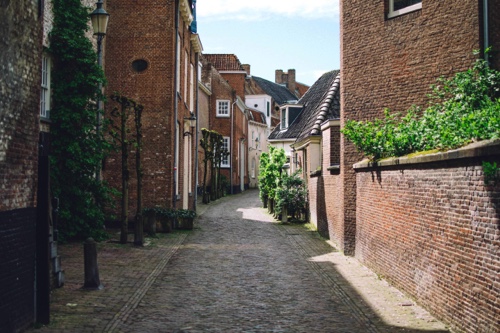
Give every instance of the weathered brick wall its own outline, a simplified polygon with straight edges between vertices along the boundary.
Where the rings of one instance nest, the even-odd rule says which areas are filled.
[[[34,294],[35,232],[36,210],[39,109],[41,73],[42,20],[37,1],[0,1],[0,8],[0,79],[0,174],[0,252],[2,257],[0,267],[0,332],[16,332],[30,325],[34,317]]]
[[[139,3],[132,0],[122,1],[106,0],[106,9],[111,15],[107,35],[105,39],[105,69],[108,82],[106,89],[108,95],[116,91],[144,105],[143,122],[143,187],[143,207],[160,206],[172,207],[173,203],[173,172],[174,168],[175,124],[175,52],[176,45],[175,30],[175,1]],[[190,139],[184,133],[184,117],[189,117],[191,92],[189,87],[191,63],[197,71],[197,65],[194,65],[195,55],[190,42],[191,34],[181,17],[179,28],[180,41],[180,85],[178,99],[179,148],[178,181],[179,193],[182,197],[183,186],[184,140]],[[121,156],[116,154],[107,159],[103,177],[116,188],[121,189]],[[131,215],[135,214],[136,182],[135,175],[131,174],[130,193]],[[137,72],[132,69],[132,62],[139,59],[147,61],[148,67],[144,72]],[[107,114],[115,104],[108,99]],[[196,150],[193,139],[193,158],[190,165],[194,165],[194,155]],[[131,155],[130,168],[134,170],[133,154]],[[186,53],[188,57],[187,73],[185,66]],[[176,202],[176,208],[182,206],[182,202]],[[194,190],[194,174],[191,182]],[[188,205],[192,206],[192,196]],[[129,124],[133,121],[131,116]],[[196,92],[196,81],[194,85]]]
[[[439,1],[423,1],[421,10],[391,19],[384,19],[388,1],[369,0],[341,1],[341,104],[342,112],[341,127],[345,124],[346,119],[365,120],[383,116],[383,109],[387,107],[395,111],[404,111],[414,104],[423,106],[427,104],[426,94],[430,92],[429,87],[437,77],[444,76],[448,77],[469,67],[473,62],[472,50],[480,48],[480,25],[477,0],[458,0],[451,6]],[[342,135],[341,144],[342,154],[340,175],[343,180],[341,220],[346,224],[341,245],[348,254],[353,253],[356,224],[355,215],[356,189],[356,178],[351,166],[361,159],[361,155],[357,153],[353,145],[345,141]]]
[[[499,154],[482,158],[454,160],[357,170],[357,224],[356,257],[363,263],[388,280],[398,288],[409,294],[438,317],[450,324],[458,332],[497,332],[499,327],[500,303],[499,257],[500,245],[499,230],[500,222],[500,185],[485,186],[481,161],[498,161]]]

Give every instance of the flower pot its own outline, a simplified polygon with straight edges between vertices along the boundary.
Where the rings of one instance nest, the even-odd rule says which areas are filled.
[[[157,232],[164,233],[168,233],[172,232],[172,218],[164,216],[160,216],[162,217],[157,217],[156,224],[156,228]]]
[[[183,217],[179,217],[177,220],[178,224],[178,229],[187,230],[192,230],[194,225],[194,218]]]

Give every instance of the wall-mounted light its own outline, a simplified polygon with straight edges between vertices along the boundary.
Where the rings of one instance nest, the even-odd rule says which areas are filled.
[[[196,123],[197,119],[194,113],[195,112],[190,112],[190,116],[188,117],[184,117],[184,120],[187,122],[189,122],[189,127],[190,125],[191,132],[184,132],[184,136],[191,135],[192,135],[192,132],[196,126]]]

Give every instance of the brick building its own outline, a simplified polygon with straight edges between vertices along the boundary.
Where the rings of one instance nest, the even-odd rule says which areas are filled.
[[[139,3],[132,0],[123,1],[107,0],[107,10],[112,17],[108,29],[105,56],[106,66],[105,70],[108,83],[106,90],[108,95],[115,91],[133,99],[144,106],[143,121],[144,142],[143,147],[143,168],[144,174],[143,207],[159,206],[189,209],[194,208],[195,189],[196,130],[190,127],[188,118],[197,114],[197,86],[198,58],[201,51],[201,42],[194,29],[193,2],[187,0]],[[106,161],[102,176],[116,188],[121,188],[121,161],[119,155],[113,155]],[[130,188],[131,217],[135,212],[135,177],[131,177]],[[107,112],[114,106],[108,103]]]
[[[324,202],[334,206],[336,213],[327,216],[330,238],[344,253],[355,256],[379,274],[384,276],[458,331],[477,332],[494,332],[499,330],[498,241],[492,241],[498,232],[497,189],[478,185],[483,176],[480,159],[466,158],[472,154],[483,154],[485,160],[498,159],[496,150],[481,149],[462,154],[458,152],[426,159],[399,159],[374,168],[359,162],[364,157],[341,135],[340,140],[340,161],[336,190],[328,191]],[[458,0],[451,7],[441,2],[388,0],[384,1],[341,1],[341,113],[340,122],[342,127],[347,120],[372,120],[382,116],[385,108],[403,112],[413,105],[427,106],[429,87],[439,76],[450,77],[471,67],[474,61],[473,51],[492,46],[496,49],[500,46],[499,29],[500,2],[494,1]],[[495,53],[490,65],[499,69],[499,56]]]
[[[203,66],[202,82],[211,89],[212,97],[210,101],[209,114],[209,129],[214,130],[223,135],[225,147],[229,150],[230,154],[222,163],[222,174],[228,178],[231,193],[238,193],[248,188],[249,181],[248,176],[248,122],[247,109],[244,102],[244,86],[246,74],[239,60],[235,55],[227,54],[203,54],[204,61]]]
[[[0,332],[16,332],[30,325],[35,319],[38,296],[35,292],[35,261],[37,230],[37,215],[38,151],[39,129],[42,37],[42,9],[36,1],[2,1],[0,5],[0,29],[2,37],[0,56],[0,89],[2,93],[0,97],[0,249],[1,256],[0,265],[0,293],[2,297],[0,304]]]

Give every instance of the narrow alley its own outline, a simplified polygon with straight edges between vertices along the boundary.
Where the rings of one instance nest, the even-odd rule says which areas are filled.
[[[52,324],[35,331],[42,332],[413,332],[447,332],[445,326],[353,259],[336,252],[326,241],[302,225],[284,225],[276,223],[261,206],[257,191],[250,190],[242,194],[226,197],[207,206],[203,205],[194,231],[174,233],[154,241],[149,249],[113,246],[111,242],[100,248],[99,263],[104,290],[98,291],[80,291],[83,272],[78,271],[78,257],[63,259],[67,272],[67,286],[54,291],[52,306]],[[63,255],[69,256],[68,249],[63,249]],[[74,246],[72,255],[80,250]]]

